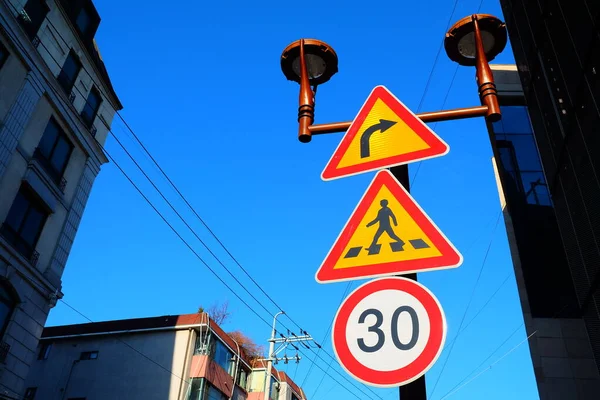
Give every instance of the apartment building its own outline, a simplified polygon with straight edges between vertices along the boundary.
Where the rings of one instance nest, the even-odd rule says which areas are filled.
[[[61,277],[94,181],[106,159],[102,149],[115,114],[122,106],[112,86],[94,38],[101,19],[90,0],[0,0],[0,397],[21,398],[25,393],[24,381],[35,358],[38,342],[49,311],[61,296]]]
[[[226,333],[205,313],[192,314],[164,316],[50,327],[44,329],[35,360],[26,383],[27,387],[25,395],[26,399],[61,400],[149,399],[172,400],[264,400],[266,370],[264,364],[252,360],[245,353],[242,346]],[[287,374],[274,368],[272,380],[271,400],[306,400],[304,392]]]

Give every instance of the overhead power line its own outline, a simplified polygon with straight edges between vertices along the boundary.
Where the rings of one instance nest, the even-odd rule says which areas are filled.
[[[198,254],[189,244],[158,210],[148,198],[118,164],[114,158],[109,154],[108,150],[104,148],[104,151],[109,159],[113,162],[128,180],[161,218],[172,230],[179,238],[215,276],[230,291],[260,319],[268,326],[271,325],[245,301],[228,285],[216,273]],[[10,36],[16,46],[18,46],[23,53],[35,67],[46,82],[51,91],[58,97],[62,96],[54,90],[53,85],[52,85],[40,70],[35,61],[30,58],[27,54],[27,51],[19,44],[17,39],[13,36]],[[333,370],[341,376],[354,387],[362,391],[354,382],[349,380],[346,376],[341,374],[337,370]],[[74,125],[75,124],[70,115],[66,115]],[[370,388],[367,387],[370,392],[374,394],[379,398],[382,398],[376,395]],[[84,134],[83,140],[90,144]],[[114,137],[115,135],[109,128],[109,133]],[[323,349],[324,353],[333,358],[333,357]],[[324,361],[318,354],[315,359],[317,358]],[[331,378],[334,379],[329,373],[325,374]],[[75,87],[76,90],[83,95],[79,89]],[[55,62],[60,66],[57,61],[57,60],[52,57]],[[355,394],[345,387],[350,393]],[[299,328],[301,327],[292,320]],[[47,48],[45,50],[49,52]]]
[[[456,78],[459,67],[459,64],[457,64],[453,73],[450,84],[444,98],[441,108],[443,110],[445,106],[450,94]],[[415,174],[411,180],[411,184],[413,188],[417,177],[422,165],[422,160],[417,163]],[[452,23],[453,16],[457,6],[459,0],[456,0],[450,17],[447,24],[446,31],[450,28],[450,24]],[[436,56],[436,63],[441,51],[443,46],[444,40],[442,40]],[[484,0],[481,0],[476,13],[479,13],[482,7]],[[434,132],[439,122],[435,122],[431,128]],[[429,79],[431,79],[431,75],[433,72],[433,68],[432,68]],[[422,100],[419,106],[418,112],[420,111]],[[424,94],[422,99],[423,101]]]
[[[346,297],[349,293],[352,287],[353,282],[348,282],[340,300],[338,308],[340,307]],[[332,320],[323,338],[322,343],[324,344],[330,335],[333,324],[333,320]],[[311,397],[311,400],[315,398],[317,393],[323,382],[325,376],[322,376],[320,380]],[[312,364],[303,381],[302,386],[308,378],[310,374],[312,369]],[[327,368],[330,369],[333,359],[329,361]]]
[[[490,240],[488,245],[480,268],[477,277],[467,304],[459,325],[457,330],[458,332],[448,351],[448,355],[443,363],[442,368],[435,382],[432,390],[428,398],[432,398],[443,373],[448,362],[452,354],[453,349],[456,343],[457,339],[461,332],[462,327],[471,304],[473,300],[481,278],[487,260],[490,252],[494,237],[496,229],[498,225],[501,214],[503,213],[499,212],[496,222],[494,226]]]
[[[526,342],[533,336],[538,332],[536,331],[533,332],[523,340],[516,345],[495,361],[486,368],[466,382],[459,386],[454,388],[439,400],[443,400],[451,396],[479,377],[479,376],[488,371],[495,365],[501,361],[513,352],[519,347]],[[472,372],[471,373],[466,376],[471,376]],[[492,354],[495,353],[496,349]],[[512,337],[512,335],[508,338]]]

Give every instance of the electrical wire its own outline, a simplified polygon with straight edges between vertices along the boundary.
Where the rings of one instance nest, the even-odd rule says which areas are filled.
[[[273,304],[281,311],[283,310],[255,279],[249,273],[233,255],[199,214],[167,174],[130,126],[118,110],[115,110],[116,114],[132,135],[135,140],[144,151],[144,152],[158,169],[170,185],[211,235],[236,264],[267,298]],[[54,30],[57,36],[59,36],[65,45],[70,48],[69,44],[52,22],[47,16],[46,18],[47,22]],[[102,85],[98,84],[91,73],[82,65],[81,69],[86,72],[96,88],[101,91]],[[56,64],[60,67],[60,63],[53,57],[51,52],[46,48],[40,39],[40,43]],[[116,139],[116,135],[109,129],[110,134]],[[74,86],[84,98],[86,97]],[[14,10],[19,11],[11,4]],[[109,97],[103,93],[106,98]],[[300,329],[302,328],[298,325]]]
[[[153,359],[137,349],[126,342],[117,337],[116,336],[116,340],[122,343],[129,348],[144,358],[165,371],[169,373],[173,376],[181,380],[182,382],[190,384],[191,383],[159,363],[153,360]],[[95,322],[89,318],[78,310],[62,299],[60,299],[61,302],[66,305],[66,306],[91,323]]]
[[[321,346],[323,346],[328,338],[333,324],[333,319],[329,326],[320,343]],[[352,284],[352,282],[348,282],[346,286],[345,290],[340,300],[340,306],[347,294]],[[312,370],[312,364],[308,371],[303,380],[301,386],[303,386],[306,381],[310,375],[310,374]],[[320,352],[321,347],[318,348],[320,349],[316,352]],[[314,394],[310,397],[314,397]]]
[[[501,284],[496,290],[488,299],[486,302],[469,321],[457,334],[450,342],[446,344],[446,348],[448,348],[448,346],[452,346],[454,342],[458,339],[459,335],[463,333],[480,314],[486,307],[500,290],[508,280],[509,276],[510,278],[510,273],[504,280]]]
[[[169,222],[164,216],[133,181],[129,176],[109,153],[105,148],[104,150],[105,154],[127,179],[144,199],[178,237],[215,276],[229,290],[260,319],[268,326],[270,327],[270,323],[267,321],[259,314],[232,289],[198,254],[191,246]],[[56,96],[61,97],[56,92],[52,85],[40,70],[36,63],[28,56],[25,49],[19,44],[15,38],[11,36],[11,38],[15,45],[18,46],[23,53],[40,73],[41,77],[45,80],[49,88]],[[371,399],[373,398],[364,392],[345,376],[334,370],[337,373],[353,386]],[[324,361],[318,354],[314,361],[308,358],[311,362],[316,363],[316,358]],[[326,372],[327,376],[339,383],[333,376]],[[357,395],[345,387],[349,392],[356,396]],[[317,367],[322,370],[322,368],[317,363]],[[73,119],[68,114],[68,118]],[[374,393],[369,387],[368,389]],[[323,351],[331,357],[328,353]]]
[[[449,97],[453,85],[457,74],[459,65],[457,64],[452,77],[450,85],[447,91],[442,104],[441,109],[443,110]],[[410,181],[411,182],[411,186],[414,190],[415,183],[423,161],[419,161],[417,164],[415,173]],[[438,123],[438,122],[435,122],[430,130],[435,131],[436,128]]]
[[[535,335],[538,331],[536,330],[515,346],[512,348],[498,359],[491,364],[485,369],[463,384],[459,386],[454,389],[454,388],[439,400],[443,400],[449,397],[460,390],[473,381],[481,375],[491,369],[495,365],[505,358],[513,352],[524,343],[528,341],[531,337]],[[468,376],[471,374],[467,375]]]
[[[443,110],[445,106],[453,85],[459,68],[459,64],[456,64],[454,72],[451,81],[450,85],[447,91],[441,107],[439,107]],[[417,164],[415,173],[411,181],[411,186],[414,188],[415,181],[421,167],[423,161],[419,161]],[[455,12],[458,0],[455,3],[454,8],[448,22],[446,29],[447,31],[450,27],[450,24],[452,20],[454,12]],[[484,0],[481,0],[476,13],[479,13],[482,7]],[[436,58],[439,57],[440,52],[444,42],[443,40],[439,48]],[[434,132],[437,126],[438,122],[435,122],[431,128]],[[433,74],[433,68],[431,72]],[[418,113],[420,110],[419,106]]]
[[[447,398],[448,394],[460,385],[466,379],[473,373],[478,369],[488,360],[509,340],[524,324],[525,323],[521,323],[505,341],[501,344],[473,370],[464,378],[445,394],[442,398]],[[565,305],[552,316],[551,319],[555,319],[559,317],[559,316],[564,310],[568,308],[568,305]],[[532,336],[537,332],[537,330],[532,334],[528,338]]]
[[[196,232],[181,215],[152,180],[122,143],[114,133],[109,128],[109,132],[119,145],[133,162],[163,199],[198,240],[211,255],[227,272],[248,294],[251,298],[269,314],[272,312],[266,308],[263,303],[258,300],[239,280],[225,265],[199,236]],[[57,65],[60,66],[59,62],[52,55],[48,48],[40,41],[39,43],[46,51]],[[77,90],[85,100],[84,94],[74,85],[73,89]],[[205,262],[201,260],[207,267],[209,266]],[[108,151],[104,149],[105,152],[108,156]],[[87,99],[85,104],[88,104]],[[118,167],[121,171],[123,170],[119,167]]]
[[[421,111],[423,105],[430,86],[435,68],[437,64],[444,44],[444,40],[442,40],[439,46],[431,69],[427,80],[425,88],[417,108],[417,114]],[[450,16],[446,25],[446,32],[449,28],[451,23],[458,4],[458,0],[455,0],[453,6]]]
[[[437,378],[434,384],[433,388],[431,392],[427,397],[432,398],[435,391],[446,366],[451,355],[454,347],[456,343],[456,340],[459,336],[464,322],[469,309],[474,297],[490,252],[493,241],[495,235],[494,235],[502,214],[500,211],[497,219],[493,229],[491,237],[488,245],[476,280],[466,307],[462,317],[458,328],[458,332],[456,336],[449,349],[448,355],[445,360],[440,373]]]
[[[352,287],[353,282],[348,282],[340,300],[338,308],[340,307],[346,297],[349,293]],[[324,344],[330,335],[333,324],[333,320],[332,320],[323,338],[322,343]],[[318,391],[321,386],[324,377],[322,376],[320,381],[313,393],[311,398],[315,398]],[[302,386],[304,384],[310,374],[312,368],[312,364],[303,381]],[[330,360],[327,369],[331,367],[333,360]]]
[[[362,388],[356,386],[357,381],[349,379],[346,373],[342,373],[335,369],[332,369],[335,373],[342,377],[345,381],[349,383],[356,388],[360,390],[363,394],[367,395],[371,399],[373,398],[360,389]],[[365,385],[365,389],[366,388],[377,398],[383,400],[381,396],[374,392],[370,387]],[[313,364],[330,377],[333,378],[328,372],[329,371],[325,370],[316,363]],[[322,361],[326,362],[318,353],[311,349],[312,352],[316,354],[314,360],[318,359]],[[328,355],[335,361],[338,360],[332,356],[328,353],[324,351],[324,353]],[[331,366],[331,362],[330,364],[329,366]]]
[[[219,275],[194,249],[182,236],[156,207],[126,173],[111,155],[105,151],[108,158],[109,158],[144,199],[176,235],[206,268],[230,291],[260,319],[268,326],[270,326],[269,322],[260,315],[256,310],[240,297],[238,293],[231,288]]]
[[[523,325],[523,323],[521,323],[490,353],[481,363],[470,372],[460,381],[445,394],[441,397],[443,398],[445,397],[456,388],[462,384],[465,380],[475,372],[482,366],[503,346],[516,334]]]
[[[264,322],[269,326],[271,325],[239,296],[232,288],[228,286],[196,252],[191,247],[179,234],[141,191],[139,188],[121,168],[119,164],[106,152],[107,155],[138,191],[142,196],[160,216],[163,220],[203,263],[229,290]],[[16,38],[11,33],[6,32],[9,37],[12,41],[38,70],[50,89],[54,94],[58,96],[51,84],[39,69],[36,63],[28,57],[25,49],[21,47]],[[60,301],[76,312],[87,320],[93,323],[93,321],[72,306],[65,302],[64,300],[60,299]],[[137,352],[145,358],[151,360],[154,364],[159,365],[144,354],[133,348],[132,349]],[[171,371],[161,366],[161,367],[175,376],[181,379],[182,378]],[[38,287],[42,288],[45,293],[46,289],[31,280],[30,283],[35,283]],[[129,348],[131,346],[125,343]],[[67,118],[71,118],[68,114]]]
[[[249,274],[229,251],[195,210],[160,166],[156,160],[143,144],[139,138],[127,123],[121,115],[120,117],[122,121],[142,147],[146,153],[184,201],[190,208],[211,234],[229,255],[240,267],[253,282],[269,299],[279,310],[283,310]],[[152,185],[178,216],[210,253],[226,270],[246,292],[270,314],[271,314],[251,293],[208,247],[198,236],[189,225],[174,208],[140,166],[134,159],[113,131],[105,124],[108,130],[108,133],[112,135],[119,144],[142,172]],[[55,64],[60,67],[60,64],[41,40],[39,43],[46,51]],[[86,97],[76,85],[72,87],[85,99]],[[82,68],[90,77],[96,86],[98,86],[89,72],[83,66]],[[301,326],[288,316],[288,319],[302,330]],[[50,20],[47,21],[56,31],[56,29]],[[110,157],[107,150],[104,148],[105,153]],[[16,8],[10,4],[14,10],[18,12]],[[69,44],[61,36],[65,44]],[[284,323],[280,323],[287,329]],[[60,35],[59,31],[55,32]],[[119,168],[123,173],[123,169]],[[84,101],[89,104],[87,100]]]
[[[244,290],[253,300],[269,314],[272,312],[266,308],[263,303],[258,300],[227,267],[221,260],[200,237],[197,233],[182,216],[173,205],[166,197],[135,159],[114,133],[113,136],[116,141],[123,150],[148,181],[184,224],[211,255],[225,270]]]
[[[339,381],[333,377],[324,369],[313,360],[310,361],[315,365],[316,365],[318,369],[322,371],[325,375],[327,375],[336,383],[343,388],[347,390],[354,396],[361,400],[364,400],[364,398],[357,395],[353,392],[348,389],[346,385],[344,385]],[[372,397],[367,395],[367,394],[361,390],[360,390],[362,393],[368,396],[369,399],[372,399]],[[301,352],[303,354],[310,360],[306,354]],[[342,377],[346,378],[346,380],[348,380],[343,374]],[[379,396],[376,396],[380,399],[383,399]]]
[[[139,138],[133,131],[122,116],[117,111],[117,113],[123,122],[134,136],[134,137],[161,172],[163,175],[169,182],[186,204],[194,213],[198,219],[202,222],[207,229],[236,263],[253,282],[269,299],[273,304],[281,310],[282,309],[264,290],[241,265],[218,238],[194,209],[168,176],[160,166],[153,156],[149,152],[143,144]],[[268,322],[257,313],[242,299],[222,280],[219,277],[208,265],[204,260],[202,260],[199,256],[179,234],[158,211],[141,191],[133,182],[124,172],[119,166],[119,168],[121,171],[136,188],[139,192],[161,217],[163,220],[190,249],[219,280],[231,291],[246,305],[262,320],[269,326]],[[116,137],[117,136],[113,132],[109,130],[113,137],[115,137],[121,146],[128,154],[150,182],[161,195],[165,201],[166,201],[171,205],[162,194],[150,179],[144,172],[139,165]],[[436,60],[433,67],[427,82],[426,89],[421,99],[420,106],[423,102],[429,86],[435,65],[441,51],[441,45],[436,56]],[[243,284],[236,279],[236,280],[252,297],[257,302],[262,305],[246,288]],[[205,246],[209,251],[217,260],[221,265],[227,269],[224,265],[212,252],[206,245]],[[192,230],[189,226],[176,210],[171,206],[179,217],[181,218],[189,229]],[[292,319],[288,317],[291,321],[301,329],[301,326]],[[116,164],[116,161],[110,156],[106,150],[105,151],[111,160]],[[334,359],[332,355],[323,350],[327,355],[333,359]],[[204,244],[200,238],[194,232],[195,236]],[[315,358],[323,359],[318,355],[318,351]],[[92,75],[88,71],[88,75],[93,79]],[[46,51],[51,55],[51,54],[46,47]],[[456,7],[456,2],[453,11],[453,14]],[[56,31],[56,28],[48,21],[54,28]],[[66,44],[66,42],[62,36],[61,37]],[[264,309],[268,312],[266,308]],[[80,93],[80,91],[76,88]],[[229,270],[226,271],[230,272]]]
[[[173,188],[213,237],[233,260],[251,280],[281,312],[283,310],[264,290],[233,255],[225,246],[215,233],[212,231],[208,225],[200,216],[181,192],[154,158],[119,112],[117,110],[117,114],[147,155],[148,155],[155,165]],[[198,237],[185,221],[184,222],[188,227],[207,249],[211,254],[241,286],[248,293],[265,309],[264,305],[256,300],[256,299],[243,284],[239,281],[210,249]],[[52,55],[48,48],[40,41],[40,43],[56,64],[60,67],[60,63]],[[173,208],[169,202],[165,198],[161,191],[157,188],[147,175],[142,171],[146,177],[163,198]],[[121,147],[124,147],[110,127],[107,127],[109,132],[117,141]],[[286,313],[287,318],[303,332],[301,325],[299,324]],[[98,86],[89,72],[83,66],[82,68],[90,77],[96,86]],[[48,24],[54,28],[59,36],[61,35],[52,23],[48,18]],[[85,100],[85,97],[81,91],[76,86],[72,87],[79,92]],[[335,358],[324,349],[323,350],[330,358]],[[134,161],[137,167],[142,170],[138,163]],[[285,324],[281,322],[281,325],[288,329]],[[133,158],[128,151],[128,157]],[[175,211],[182,220],[184,219]],[[63,37],[63,43],[67,44]],[[107,150],[103,150],[108,154]]]

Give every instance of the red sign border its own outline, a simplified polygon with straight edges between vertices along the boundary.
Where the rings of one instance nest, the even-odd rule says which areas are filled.
[[[398,277],[388,277],[374,280],[366,283],[354,290],[344,301],[338,310],[334,319],[332,333],[332,342],[334,351],[342,367],[354,378],[363,383],[379,387],[395,387],[404,385],[414,381],[423,375],[435,364],[443,349],[447,333],[447,326],[444,312],[438,300],[429,289],[417,282],[406,278]],[[363,365],[353,356],[346,341],[346,327],[350,314],[359,302],[368,296],[382,290],[397,290],[406,292],[418,299],[424,306],[428,314],[430,322],[430,337],[422,353],[410,364],[395,371],[377,371]]]
[[[315,274],[315,279],[320,283],[327,283],[376,277],[455,268],[461,265],[463,261],[463,257],[443,233],[427,215],[406,190],[388,170],[382,170],[377,173],[333,245],[322,264]],[[398,261],[337,269],[333,269],[335,265],[342,257],[342,253],[358,227],[362,219],[379,191],[385,185],[428,237],[440,252],[440,256],[412,260]]]
[[[449,146],[384,86],[380,85],[374,88],[360,110],[321,174],[322,180],[327,181],[375,170],[409,163],[446,155],[449,151]],[[382,100],[396,115],[430,146],[430,148],[371,161],[346,167],[338,168],[339,163],[370,112],[378,99]]]

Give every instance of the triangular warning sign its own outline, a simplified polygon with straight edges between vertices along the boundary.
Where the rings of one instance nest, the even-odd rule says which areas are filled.
[[[371,277],[420,272],[458,267],[462,262],[462,256],[404,188],[388,170],[378,172],[316,274],[316,280],[321,283],[358,279]]]
[[[376,86],[371,93],[350,126],[321,175],[323,180],[330,180],[374,170],[381,169],[444,155],[448,153],[449,149],[448,145],[402,103],[384,86]]]

